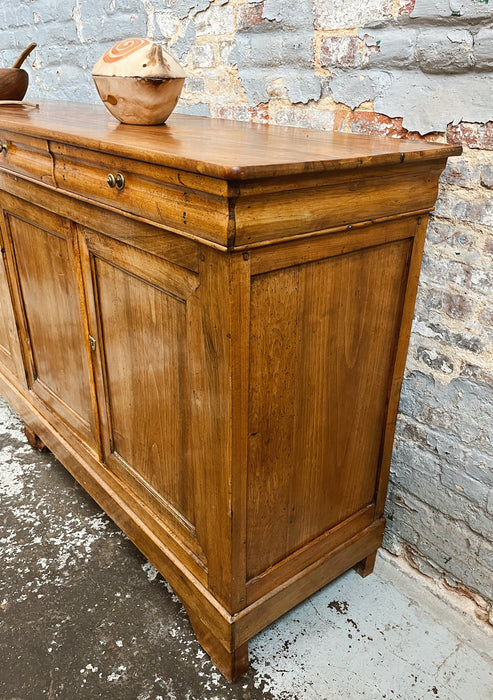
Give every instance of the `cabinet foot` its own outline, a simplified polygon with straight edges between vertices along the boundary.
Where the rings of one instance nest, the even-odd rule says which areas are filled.
[[[373,572],[376,556],[378,549],[359,562],[353,567],[358,574],[363,578],[367,576]]]
[[[45,452],[49,451],[47,446],[43,442],[39,436],[24,423],[24,432],[26,436],[28,443],[34,448],[41,452]]]
[[[249,669],[248,650],[248,642],[230,652],[223,645],[205,624],[195,615],[187,610],[191,624],[198,641],[222,674],[229,681],[234,681],[241,677]]]

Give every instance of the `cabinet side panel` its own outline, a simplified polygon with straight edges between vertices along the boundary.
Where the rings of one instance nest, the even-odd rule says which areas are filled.
[[[258,276],[252,282],[247,555],[248,578],[255,576],[308,542],[373,502],[386,412],[386,406],[401,316],[412,238]]]

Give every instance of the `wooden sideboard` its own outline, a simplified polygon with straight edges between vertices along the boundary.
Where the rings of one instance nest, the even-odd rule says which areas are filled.
[[[51,102],[35,110],[0,107],[0,222],[2,253],[0,267],[0,392],[23,418],[30,441],[47,446],[167,579],[185,605],[200,643],[227,678],[234,679],[248,668],[248,640],[273,620],[350,567],[369,574],[385,528],[383,515],[395,423],[428,215],[436,200],[438,179],[448,156],[461,153],[458,147],[376,137],[318,132],[175,115],[163,127],[121,126],[97,106]]]

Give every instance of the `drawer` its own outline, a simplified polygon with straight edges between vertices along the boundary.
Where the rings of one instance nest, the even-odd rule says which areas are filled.
[[[47,184],[54,185],[53,166],[53,161],[47,140],[0,129],[0,168],[5,169],[38,180]]]
[[[198,237],[226,245],[228,238],[229,208],[227,183],[218,179],[129,159],[53,142],[50,146],[54,156],[56,184],[58,188],[152,222],[194,237]],[[113,181],[120,175],[120,187]],[[109,185],[108,178],[114,178]]]

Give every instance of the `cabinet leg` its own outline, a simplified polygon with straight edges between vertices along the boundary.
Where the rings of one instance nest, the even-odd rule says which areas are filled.
[[[48,448],[34,431],[29,428],[25,423],[24,425],[24,431],[29,444],[34,448],[41,452],[47,452]]]
[[[373,572],[376,556],[378,549],[359,562],[353,567],[358,574],[362,577],[366,577]]]
[[[248,641],[230,653],[205,624],[194,614],[187,610],[191,624],[198,641],[209,656],[218,669],[228,681],[235,681],[245,673],[249,669],[248,650]]]

